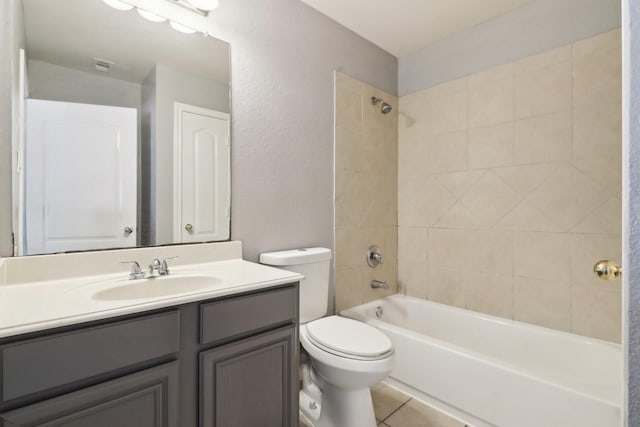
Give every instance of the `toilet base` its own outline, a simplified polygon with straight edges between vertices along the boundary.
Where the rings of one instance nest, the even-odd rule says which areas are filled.
[[[368,388],[352,390],[337,388],[325,382],[322,386],[322,398],[320,402],[311,398],[303,391],[300,392],[300,409],[307,418],[313,422],[314,427],[343,427],[347,426],[370,427],[376,427],[376,423],[371,396],[370,389]],[[314,406],[311,401],[315,401],[315,409],[310,406]]]

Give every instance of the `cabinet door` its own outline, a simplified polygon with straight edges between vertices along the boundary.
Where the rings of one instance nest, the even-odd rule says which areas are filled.
[[[72,393],[0,414],[0,425],[7,427],[39,426],[48,427],[178,427],[177,409],[178,395],[178,362],[172,362]]]
[[[296,326],[291,326],[280,329],[207,351],[200,353],[200,427],[289,427],[297,425],[298,401],[297,378],[297,355],[298,343]]]

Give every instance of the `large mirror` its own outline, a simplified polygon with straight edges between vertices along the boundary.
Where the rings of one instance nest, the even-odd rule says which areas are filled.
[[[227,43],[169,22],[158,22],[159,16],[137,14],[138,9],[118,10],[99,0],[21,0],[23,16],[17,16],[16,28],[25,35],[20,63],[18,104],[20,133],[14,148],[17,157],[12,170],[13,193],[12,209],[15,256],[102,249],[226,240],[230,238],[230,174],[229,167],[230,133],[230,47]]]

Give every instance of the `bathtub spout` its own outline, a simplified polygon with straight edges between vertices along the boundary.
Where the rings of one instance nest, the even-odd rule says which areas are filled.
[[[371,281],[371,288],[376,289],[389,289],[389,287],[387,281],[379,281],[374,279],[374,280]]]

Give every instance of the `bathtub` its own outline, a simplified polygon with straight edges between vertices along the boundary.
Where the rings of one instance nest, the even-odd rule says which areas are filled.
[[[619,345],[456,308],[402,295],[395,295],[343,311],[341,315],[369,323],[386,333],[392,341],[395,349],[394,365],[388,383],[475,427],[617,427],[621,425],[622,355]],[[383,313],[376,317],[376,310]]]

